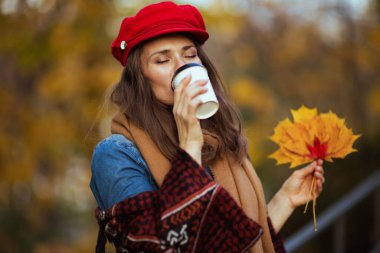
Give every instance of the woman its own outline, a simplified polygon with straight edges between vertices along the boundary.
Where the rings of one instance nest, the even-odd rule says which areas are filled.
[[[189,5],[180,5],[170,2],[163,2],[145,7],[133,17],[124,18],[119,33],[112,45],[113,56],[125,67],[120,82],[115,86],[111,95],[111,101],[117,105],[120,112],[112,119],[111,130],[113,134],[97,145],[93,154],[91,188],[99,206],[96,213],[100,227],[97,252],[104,252],[105,238],[114,243],[118,252],[284,252],[283,244],[277,233],[296,207],[306,203],[313,176],[317,179],[313,197],[320,195],[324,181],[322,161],[318,160],[291,175],[267,205],[261,184],[248,158],[246,140],[241,128],[241,122],[236,111],[226,95],[216,71],[201,46],[208,38],[202,17],[197,9]],[[219,102],[219,110],[213,117],[201,121],[196,118],[195,111],[200,104],[199,95],[207,92],[206,81],[191,82],[190,76],[183,79],[173,92],[171,82],[174,72],[183,65],[190,62],[202,63],[206,68]]]

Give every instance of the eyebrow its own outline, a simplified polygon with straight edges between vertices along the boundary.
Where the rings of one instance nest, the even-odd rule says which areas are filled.
[[[166,54],[170,52],[172,50],[168,49],[162,49],[164,50],[157,51],[151,54],[148,58],[149,60],[152,57],[157,54]],[[182,46],[182,51],[185,51],[191,48],[197,48],[193,45],[187,45],[183,47]]]

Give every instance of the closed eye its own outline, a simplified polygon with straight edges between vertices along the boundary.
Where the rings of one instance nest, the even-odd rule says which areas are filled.
[[[155,62],[158,64],[163,64],[169,61],[170,60],[160,60]]]

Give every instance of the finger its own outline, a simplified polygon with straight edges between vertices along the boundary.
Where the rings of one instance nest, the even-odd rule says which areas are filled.
[[[325,180],[325,179],[323,175],[319,174],[314,174],[314,178],[315,178],[322,182],[323,184]]]
[[[191,84],[186,87],[185,91],[184,91],[187,98],[188,99],[190,100],[194,98],[199,95],[206,93],[208,89],[205,86],[207,82],[207,80],[203,81],[198,81]]]
[[[174,89],[174,108],[178,103],[178,102],[180,99],[184,89],[190,84],[192,76],[189,74],[181,80],[180,84]]]
[[[314,176],[315,178],[319,180],[324,181],[324,176],[323,175],[319,173],[315,173]]]
[[[318,197],[319,197],[323,190],[322,188],[319,188],[315,190],[312,194],[312,199],[314,199]]]
[[[312,198],[315,198],[319,196],[323,189],[323,185],[319,179],[316,179],[315,182],[312,193]]]
[[[322,179],[317,179],[317,183],[318,187],[322,189],[323,187],[323,183],[324,185],[325,178],[320,178]]]
[[[324,173],[323,167],[318,165],[315,166],[314,174],[319,174],[323,175]]]
[[[190,84],[192,76],[190,74],[183,78],[180,83],[174,90],[174,96],[173,109],[173,113],[179,115],[183,109],[183,103],[181,102],[183,99],[183,94],[186,87]]]
[[[305,177],[312,173],[313,173],[314,170],[316,165],[316,161],[314,161],[302,169],[298,170],[297,173],[300,177]]]
[[[178,88],[181,90],[185,88],[188,84],[190,84],[192,77],[192,76],[193,75],[189,74],[185,76],[179,83],[175,88],[174,90],[176,90]]]
[[[318,162],[314,161],[312,162],[308,165],[306,166],[304,171],[306,171],[310,173],[312,170],[313,172],[315,168],[317,164],[317,163]]]
[[[198,120],[196,117],[196,110],[202,102],[200,98],[196,96],[192,99],[191,99],[187,96],[182,96],[182,99],[180,100],[178,105],[175,111],[173,109],[173,111],[175,115],[175,119],[177,123],[184,122],[182,123],[187,122],[187,124],[191,124]],[[203,93],[207,91],[201,90],[197,93]]]
[[[179,100],[190,100],[196,96],[200,94],[205,93],[207,92],[207,88],[204,86],[207,84],[208,80],[197,80],[199,81],[185,83],[183,86],[179,87]]]
[[[318,195],[322,192],[323,188],[323,184],[322,181],[318,180],[317,183],[317,189]]]
[[[202,100],[198,98],[200,97],[196,97],[189,101],[189,102],[186,107],[186,112],[190,118],[190,116],[194,116],[195,118],[195,114],[196,110],[198,107],[202,102]]]
[[[208,80],[206,79],[202,80],[198,80],[190,84],[193,86],[205,86],[207,84]]]
[[[189,84],[188,84],[182,89],[181,93],[176,101],[176,104],[173,110],[177,115],[181,115],[182,118],[187,117],[184,115],[188,115],[188,113],[195,113],[195,110],[199,105],[201,101],[197,100],[193,102],[192,100],[198,96],[207,92],[207,88],[205,86],[208,81],[209,80],[200,80],[193,83]],[[187,108],[187,107],[191,107],[192,108]]]
[[[323,160],[322,159],[318,159],[317,161],[317,165],[322,166],[323,164]]]

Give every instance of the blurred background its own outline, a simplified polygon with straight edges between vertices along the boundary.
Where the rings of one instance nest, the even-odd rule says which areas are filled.
[[[0,0],[0,252],[94,252],[98,228],[94,215],[95,202],[89,188],[91,154],[96,143],[109,134],[108,125],[114,109],[106,102],[105,93],[119,79],[123,67],[110,55],[110,44],[117,34],[122,17],[132,15],[143,6],[156,1],[100,0],[85,1],[77,0]],[[317,201],[317,215],[328,209],[380,168],[380,0],[316,0],[312,1],[292,0],[205,0],[201,1],[175,1],[197,5],[203,14],[211,37],[204,47],[216,64],[234,101],[241,109],[249,142],[249,150],[269,200],[292,172],[287,165],[279,166],[267,156],[278,148],[269,138],[278,122],[290,116],[290,109],[297,109],[302,105],[318,108],[319,112],[334,111],[357,134],[363,134],[353,146],[359,150],[343,159],[325,164],[326,180],[324,191]],[[333,224],[319,231],[295,252],[371,252],[380,241],[380,195],[378,186],[377,191],[372,191],[344,215],[344,222],[338,228]],[[301,206],[292,216],[281,232],[285,240],[312,219],[311,208],[305,215]]]

